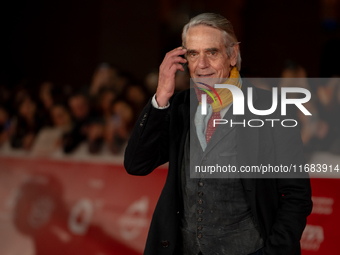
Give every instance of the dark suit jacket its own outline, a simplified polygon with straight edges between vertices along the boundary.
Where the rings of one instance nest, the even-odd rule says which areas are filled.
[[[153,215],[144,254],[149,255],[174,254],[180,240],[178,232],[182,211],[182,195],[180,174],[185,138],[189,129],[190,111],[196,111],[197,99],[192,98],[190,107],[190,94],[187,90],[174,95],[171,99],[169,109],[165,110],[157,109],[152,106],[151,101],[147,104],[135,126],[133,133],[126,148],[124,166],[129,174],[138,175],[146,175],[150,173],[157,167],[169,161],[169,167],[167,179]],[[299,241],[306,224],[306,219],[312,208],[310,182],[307,174],[298,174],[306,178],[274,178],[270,179],[242,178],[242,183],[248,199],[255,222],[260,226],[260,231],[265,243],[262,254],[271,255],[296,255],[301,253]],[[275,122],[274,128],[267,124],[260,128],[242,127],[237,127],[237,160],[239,166],[274,165],[305,164],[304,160],[300,133],[298,128],[283,128],[279,122]],[[254,108],[259,109],[270,109],[272,102],[271,93],[253,87]],[[279,109],[270,116],[254,116],[245,105],[245,115],[237,117],[241,120],[245,119],[283,119]],[[242,88],[246,99],[246,88],[253,85],[244,82]],[[293,117],[284,116],[285,120]]]

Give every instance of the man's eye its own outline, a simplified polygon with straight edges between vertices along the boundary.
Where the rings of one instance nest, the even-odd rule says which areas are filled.
[[[190,53],[189,55],[190,57],[194,57],[197,56],[197,53]]]
[[[214,51],[209,52],[212,54],[210,55],[216,55],[216,53],[218,52]]]

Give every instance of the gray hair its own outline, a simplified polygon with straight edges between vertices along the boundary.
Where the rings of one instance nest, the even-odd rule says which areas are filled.
[[[228,57],[231,57],[233,53],[233,46],[239,44],[235,35],[233,27],[230,21],[218,14],[212,13],[203,13],[194,17],[183,27],[182,38],[182,43],[185,48],[186,40],[186,35],[189,28],[194,26],[203,25],[212,27],[218,29],[222,32],[225,46]],[[241,58],[240,51],[238,49],[236,66],[239,71],[241,70]]]

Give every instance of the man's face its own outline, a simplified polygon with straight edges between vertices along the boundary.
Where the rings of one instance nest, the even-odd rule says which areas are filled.
[[[188,29],[186,37],[186,42],[188,66],[191,78],[228,78],[232,66],[236,65],[237,54],[233,54],[231,58],[228,57],[225,47],[222,32],[219,30],[208,26],[202,25],[197,25],[199,26],[192,27]]]

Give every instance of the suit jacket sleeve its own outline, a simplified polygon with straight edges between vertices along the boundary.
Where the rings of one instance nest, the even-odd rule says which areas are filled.
[[[148,103],[143,110],[136,123],[132,134],[129,140],[126,150],[125,149],[124,164],[125,168],[128,173],[134,175],[146,175],[152,172],[157,167],[167,162],[168,161],[169,141],[169,113],[171,106],[171,102],[169,108],[165,109],[157,109],[153,107],[150,99]]]

